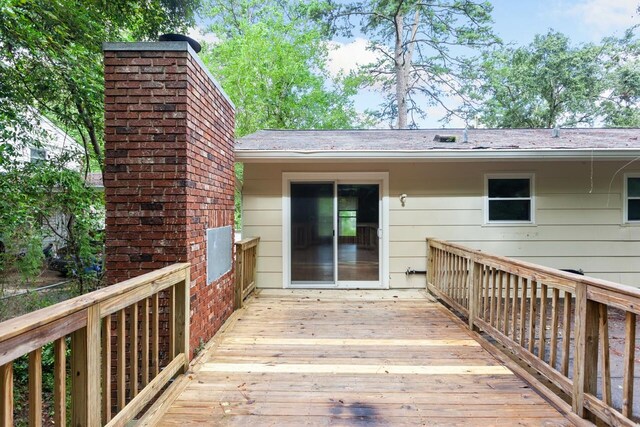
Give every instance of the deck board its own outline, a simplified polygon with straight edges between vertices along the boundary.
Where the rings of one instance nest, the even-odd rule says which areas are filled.
[[[271,291],[252,298],[191,376],[185,388],[158,422],[162,426],[214,425],[235,426],[286,426],[445,425],[449,426],[484,425],[572,425],[561,414],[526,384],[481,347],[465,329],[451,319],[446,309],[420,292],[290,291]]]

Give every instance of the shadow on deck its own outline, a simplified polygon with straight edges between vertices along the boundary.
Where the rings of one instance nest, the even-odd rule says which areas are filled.
[[[457,318],[423,291],[274,291],[261,291],[235,313],[194,362],[192,372],[177,381],[158,412],[157,426],[189,425],[316,425],[571,425],[570,421],[495,357],[483,348]]]

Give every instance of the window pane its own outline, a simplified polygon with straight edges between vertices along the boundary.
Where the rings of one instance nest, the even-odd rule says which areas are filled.
[[[526,197],[530,197],[530,180],[526,178],[520,179],[505,179],[502,178],[498,179],[488,179],[488,194],[489,198],[505,198]]]
[[[628,197],[640,197],[640,177],[636,178],[635,177],[633,178],[628,178],[627,187]]]
[[[530,200],[489,200],[489,221],[531,221],[531,204]]]
[[[352,237],[356,236],[356,217],[340,217],[339,222],[339,236]]]
[[[358,201],[357,197],[339,197],[338,200],[338,209],[341,210],[356,210],[358,207]]]
[[[640,221],[640,199],[630,199],[632,200],[628,200],[628,220],[631,221]]]

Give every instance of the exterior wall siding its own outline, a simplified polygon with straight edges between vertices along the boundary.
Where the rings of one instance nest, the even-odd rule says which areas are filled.
[[[245,181],[243,187],[243,236],[261,236],[258,258],[258,287],[282,288],[282,172],[312,172],[389,171],[390,203],[390,287],[395,288],[423,288],[425,276],[405,276],[408,267],[418,270],[426,270],[426,237],[445,239],[489,252],[557,268],[581,269],[588,275],[633,286],[640,287],[640,225],[623,224],[623,178],[625,172],[638,172],[638,167],[633,165],[617,173],[626,161],[574,161],[530,161],[526,162],[415,162],[331,164],[325,163],[245,164]],[[535,223],[531,225],[504,225],[484,224],[484,185],[485,173],[535,173]],[[408,196],[404,208],[398,198],[404,193]]]

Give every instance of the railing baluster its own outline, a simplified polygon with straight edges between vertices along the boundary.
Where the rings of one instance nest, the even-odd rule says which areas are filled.
[[[142,302],[141,336],[141,384],[143,388],[148,384],[149,380],[149,333],[150,335],[149,326],[149,299],[145,298]]]
[[[138,393],[138,314],[138,304],[136,303],[129,306],[129,344],[130,364],[129,362],[130,370],[129,378],[130,386],[130,398],[133,399]]]
[[[551,326],[550,337],[550,354],[549,363],[555,370],[557,359],[557,348],[558,326],[558,311],[559,289],[553,287],[552,292],[552,304],[551,308],[552,312]]]
[[[504,275],[502,270],[496,270],[498,285],[497,297],[496,320],[496,328],[500,331],[503,329],[501,324],[502,318],[503,294],[503,283]]]
[[[496,299],[496,271],[494,268],[490,268],[491,284],[490,310],[490,325],[495,327],[495,321]]]
[[[116,377],[117,401],[118,409],[122,410],[126,404],[126,373],[125,369],[126,365],[126,343],[125,339],[126,335],[126,326],[125,328],[126,316],[125,309],[120,309],[117,314],[117,358]]]
[[[105,424],[111,420],[111,407],[112,403],[111,398],[111,393],[112,389],[111,384],[112,362],[111,339],[111,315],[108,315],[102,319],[102,388],[103,392],[102,399],[102,423]]]
[[[178,284],[174,286],[175,292],[175,308],[176,318],[175,343],[175,350],[178,354],[182,353],[185,355],[182,373],[187,371],[190,358],[189,337],[189,331],[190,295],[190,271],[186,269],[186,276],[184,282]]]
[[[509,320],[510,320],[509,315],[509,309],[511,305],[510,302],[511,280],[511,274],[504,272],[503,275],[504,275],[503,279],[505,288],[504,313],[503,326],[503,331],[505,336],[509,336],[509,329],[510,325]]]
[[[606,304],[599,304],[599,337],[602,386],[602,400],[607,405],[611,405],[612,401],[611,394],[611,380],[610,357],[609,345],[608,318],[608,312]]]
[[[152,350],[153,358],[153,365],[152,376],[155,377],[159,374],[159,365],[160,361],[159,348],[159,297],[157,293],[152,296],[152,322],[151,320],[153,351]]]
[[[13,366],[12,361],[4,365],[0,366],[0,421],[0,425],[5,426],[13,426]]]
[[[512,340],[515,342],[517,338],[518,308],[519,294],[519,286],[520,276],[515,275],[513,279],[513,283],[514,287],[513,292],[512,318]]]
[[[571,342],[571,322],[572,300],[573,296],[570,292],[566,291],[564,293],[563,320],[562,353],[561,372],[564,376],[568,376],[569,372],[570,346]]]
[[[528,282],[527,278],[522,277],[522,301],[520,307],[520,314],[519,337],[519,343],[522,348],[525,344],[525,340],[526,332],[525,330],[526,326],[526,310],[527,306],[526,302],[527,300],[528,286]]]
[[[545,360],[546,344],[546,331],[547,317],[548,287],[545,283],[541,284],[540,305],[540,317],[539,321],[540,327],[540,331],[538,353],[538,357],[544,361]]]
[[[175,339],[175,332],[176,320],[175,313],[176,295],[176,291],[175,286],[172,286],[169,291],[169,355],[170,359],[174,358],[176,354]]]
[[[537,307],[537,282],[534,280],[530,280],[531,289],[530,290],[530,301],[528,333],[529,333],[528,352],[533,353],[534,352],[535,338],[536,327]]]
[[[624,364],[623,383],[622,408],[622,414],[631,419],[633,415],[634,395],[635,346],[636,340],[636,314],[631,312],[626,312],[625,323],[625,342],[623,364]]]
[[[29,353],[28,379],[29,397],[29,426],[42,426],[42,348],[39,348]]]
[[[489,276],[490,278],[489,269],[487,266],[483,265],[482,268],[482,272],[483,276],[482,281],[484,289],[484,298],[482,312],[482,316],[483,320],[488,321],[488,312],[490,305],[490,285]]]
[[[62,426],[66,424],[66,341],[65,336],[54,341],[54,422],[56,426]]]

